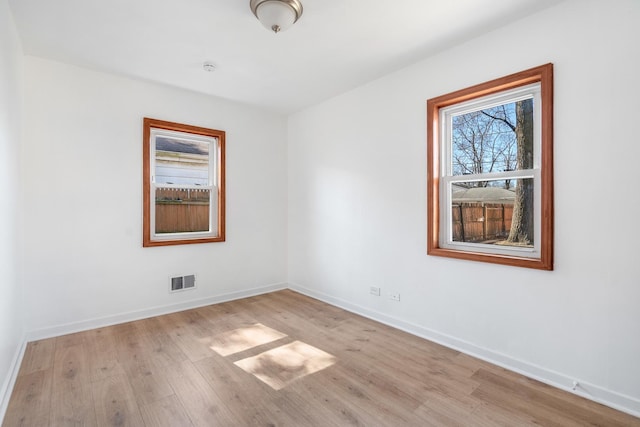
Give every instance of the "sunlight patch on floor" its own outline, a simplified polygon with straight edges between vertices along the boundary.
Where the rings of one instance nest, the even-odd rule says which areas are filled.
[[[272,342],[287,336],[287,335],[259,323],[254,325],[237,329],[218,335],[210,339],[210,348],[222,356],[226,356],[247,350],[254,347]]]
[[[334,364],[337,360],[334,356],[300,341],[296,341],[236,362],[234,364],[253,375],[276,390],[280,390],[290,383],[302,377],[324,369]]]

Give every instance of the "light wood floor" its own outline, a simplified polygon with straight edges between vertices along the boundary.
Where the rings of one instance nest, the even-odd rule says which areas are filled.
[[[344,426],[495,426],[543,425],[548,426],[640,426],[640,420],[454,351],[290,291],[280,292],[30,343],[25,355],[3,426]]]

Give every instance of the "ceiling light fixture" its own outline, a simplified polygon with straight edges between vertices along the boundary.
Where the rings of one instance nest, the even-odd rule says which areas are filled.
[[[303,7],[299,0],[250,0],[250,7],[252,11],[264,27],[277,33],[284,31],[293,25],[301,16],[303,12]]]

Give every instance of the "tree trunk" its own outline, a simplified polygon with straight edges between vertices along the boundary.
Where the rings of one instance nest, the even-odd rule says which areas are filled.
[[[512,221],[510,232],[507,242],[528,245],[533,244],[534,240],[533,179],[521,179],[516,186],[514,206]],[[516,102],[516,120],[517,160],[518,170],[533,169],[533,99],[528,99]]]

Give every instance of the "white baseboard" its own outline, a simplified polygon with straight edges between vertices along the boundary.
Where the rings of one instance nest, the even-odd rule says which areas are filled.
[[[200,299],[192,300],[180,303],[129,312],[98,318],[90,319],[64,324],[49,327],[28,332],[26,338],[27,342],[59,336],[88,330],[147,318],[191,309],[213,304],[225,302],[250,297],[288,288],[286,283],[277,283],[256,288],[223,294]]]
[[[640,400],[565,375],[524,361],[513,358],[507,355],[484,348],[448,335],[439,333],[430,329],[366,308],[326,294],[309,289],[294,283],[289,283],[289,289],[338,307],[442,345],[526,376],[555,387],[640,418]],[[576,390],[572,389],[575,379],[580,383]]]
[[[25,351],[27,342],[24,338],[21,343],[17,348],[6,378],[0,389],[0,424],[3,422],[8,406],[9,402],[17,377]]]

